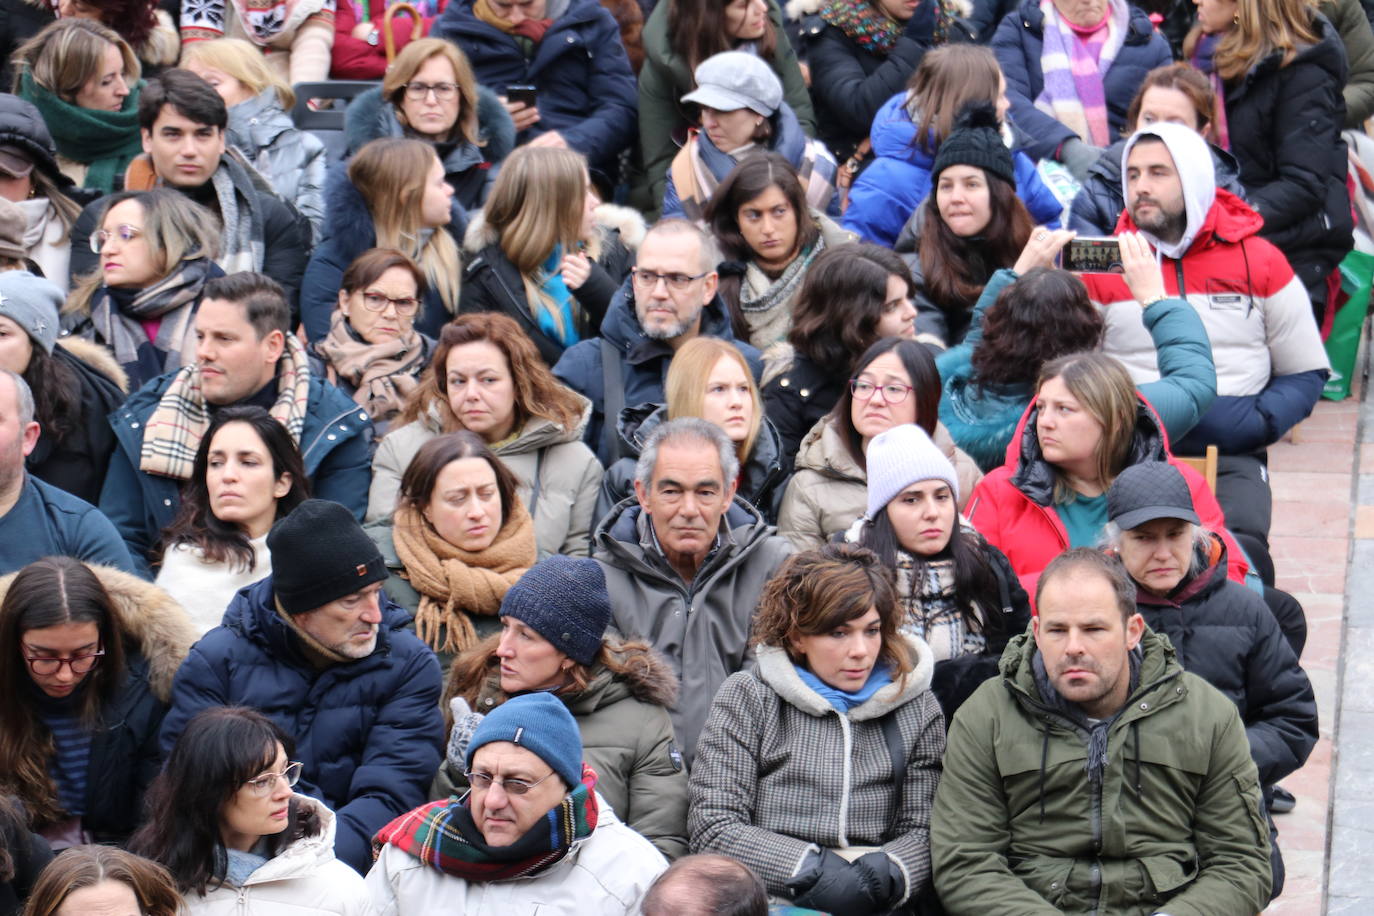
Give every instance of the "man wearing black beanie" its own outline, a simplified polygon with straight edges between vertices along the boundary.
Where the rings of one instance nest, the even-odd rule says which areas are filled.
[[[406,629],[411,617],[381,591],[387,572],[381,554],[347,508],[326,500],[310,499],[275,524],[266,539],[272,558],[273,575],[241,590],[229,605],[222,624],[199,640],[177,673],[160,740],[165,754],[195,713],[208,706],[237,705],[252,707],[271,717],[294,741],[303,772],[296,790],[321,800],[337,814],[336,855],[364,875],[372,863],[370,837],[394,817],[422,804],[441,757],[440,670],[433,652]]]

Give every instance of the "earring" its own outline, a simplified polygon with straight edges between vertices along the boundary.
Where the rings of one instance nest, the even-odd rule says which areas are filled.
[[[1233,24],[1238,25],[1240,17],[1238,12],[1233,15]]]

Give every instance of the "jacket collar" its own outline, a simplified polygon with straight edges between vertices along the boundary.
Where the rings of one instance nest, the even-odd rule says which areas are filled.
[[[258,645],[266,653],[281,663],[308,670],[312,667],[298,637],[277,612],[272,584],[273,577],[269,576],[240,590],[231,601],[221,624]],[[403,629],[411,620],[410,615],[383,591],[379,594],[383,621],[379,626],[376,646],[371,654],[362,659],[334,666],[326,670],[345,671],[352,675],[369,671],[384,663],[389,656],[392,631]]]
[[[848,712],[847,717],[854,721],[866,721],[878,719],[914,699],[922,692],[930,688],[934,667],[934,654],[925,641],[916,636],[904,635],[914,668],[905,678],[886,685],[873,696]],[[787,652],[781,647],[760,644],[756,651],[756,676],[777,693],[781,699],[809,715],[823,717],[837,712],[831,704],[803,682]]]

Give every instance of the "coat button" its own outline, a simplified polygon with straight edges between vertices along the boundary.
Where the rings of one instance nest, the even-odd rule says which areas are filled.
[[[133,422],[130,427],[136,429],[141,425],[137,422]]]
[[[790,386],[790,379],[784,376],[779,382],[779,387],[786,388]]]
[[[327,435],[327,439],[331,441],[335,441],[337,437],[335,433],[331,433]]]
[[[166,498],[163,500],[164,506],[169,507],[173,504],[170,498]]]
[[[573,35],[566,36],[566,42],[569,44],[573,44],[576,40]]]
[[[1142,702],[1139,707],[1143,711],[1148,711],[1150,705],[1146,702]]]
[[[485,706],[489,707],[493,705],[494,701],[492,697],[488,697],[483,700]]]
[[[809,389],[804,388],[800,389],[799,393],[802,398],[809,398],[810,394]]]
[[[561,638],[565,641],[570,641],[572,637],[570,633],[564,632]]]
[[[361,421],[367,421],[367,413],[360,413],[357,418]]]

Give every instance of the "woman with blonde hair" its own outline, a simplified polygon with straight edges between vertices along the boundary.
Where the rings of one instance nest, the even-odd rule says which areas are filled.
[[[131,390],[152,378],[196,360],[195,315],[207,281],[225,274],[215,263],[220,245],[216,219],[209,211],[178,191],[160,190],[121,193],[109,197],[97,230],[90,235],[90,248],[100,256],[100,268],[77,281],[63,309],[62,323],[65,330],[110,348],[128,377]]]
[[[753,505],[770,524],[776,521],[779,504],[789,473],[782,460],[782,441],[771,423],[764,415],[763,401],[747,362],[734,343],[717,338],[697,337],[684,344],[673,356],[665,383],[666,404],[648,403],[622,409],[618,425],[623,457],[606,471],[597,502],[596,518],[603,519],[620,500],[634,495],[635,462],[650,434],[663,422],[681,417],[700,417],[721,427],[734,444],[741,469],[736,495]]]
[[[417,140],[388,138],[371,141],[343,168],[332,172],[326,195],[327,217],[323,241],[316,249],[306,269],[301,289],[300,313],[311,343],[326,337],[345,270],[356,257],[371,248],[392,248],[405,254],[421,266],[429,288],[414,327],[433,338],[458,310],[460,281],[458,240],[467,224],[467,212],[453,197],[453,188],[446,182],[442,165],[431,145]]]
[[[387,70],[380,87],[363,92],[349,103],[345,118],[345,132],[350,153],[379,137],[407,137],[432,143],[460,203],[469,210],[481,207],[490,191],[498,166],[515,147],[515,128],[510,116],[494,92],[478,85],[467,57],[455,44],[432,36],[409,42]]]
[[[1309,293],[1319,325],[1327,303],[1327,277],[1352,247],[1352,215],[1346,184],[1348,168],[1345,146],[1340,137],[1344,115],[1342,91],[1349,74],[1341,38],[1330,22],[1301,0],[1199,0],[1197,24],[1183,47],[1192,64],[1209,76],[1218,100],[1215,130],[1219,143],[1237,158],[1247,203],[1264,219],[1259,234],[1281,250]]]
[[[57,147],[59,169],[76,183],[106,194],[123,187],[125,167],[143,150],[137,116],[139,95],[143,85],[140,64],[127,42],[111,29],[91,20],[75,18],[55,21],[15,51],[13,65],[15,69],[14,93],[38,107]]]
[[[590,402],[558,381],[539,357],[538,350],[513,319],[499,313],[462,314],[443,329],[430,368],[375,454],[366,522],[389,520],[396,507],[401,478],[422,446],[435,437],[464,429],[477,434],[514,474],[518,482],[518,497],[533,517],[539,556],[554,554],[587,555],[594,508],[603,468],[581,438],[591,413]]]
[[[323,196],[327,164],[325,147],[318,137],[296,128],[288,114],[295,103],[295,93],[249,41],[229,38],[188,44],[180,66],[204,78],[224,100],[228,110],[227,142],[240,150],[251,164],[270,182],[276,193],[308,219],[318,239],[324,217]]]
[[[623,226],[642,230],[642,221],[619,208],[601,208],[582,155],[567,149],[531,146],[518,149],[505,161],[481,216],[469,226],[464,242],[468,257],[460,309],[464,313],[492,311],[513,317],[535,343],[547,365],[553,366],[567,347],[597,333],[608,306],[628,270],[631,259],[618,230],[598,222],[604,214],[620,220]]]
[[[85,18],[99,22],[116,31],[130,44],[149,77],[154,76],[161,70],[175,65],[181,48],[181,39],[171,14],[160,8],[159,0],[56,0],[58,15],[63,18]]]

